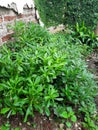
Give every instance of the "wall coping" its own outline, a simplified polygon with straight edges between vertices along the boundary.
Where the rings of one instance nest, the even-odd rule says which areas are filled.
[[[21,13],[22,15],[23,11],[23,8],[26,6],[28,6],[28,8],[34,8],[35,6],[34,1],[32,0],[0,0],[0,5],[1,7],[5,7],[9,9],[12,9],[16,12],[20,14]]]

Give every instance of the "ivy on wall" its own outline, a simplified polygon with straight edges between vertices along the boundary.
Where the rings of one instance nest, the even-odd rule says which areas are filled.
[[[35,0],[36,7],[38,8],[39,12],[43,22],[48,26],[51,25],[61,24],[61,23],[73,25],[77,22],[81,23],[82,22],[84,21],[86,25],[90,27],[94,27],[94,24],[95,26],[97,22],[98,24],[98,0]]]

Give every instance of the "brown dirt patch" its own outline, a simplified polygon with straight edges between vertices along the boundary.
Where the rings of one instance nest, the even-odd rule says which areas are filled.
[[[88,67],[90,71],[94,74],[94,78],[98,86],[98,50],[95,50],[87,59]],[[98,111],[98,96],[96,96],[95,100],[97,108]]]

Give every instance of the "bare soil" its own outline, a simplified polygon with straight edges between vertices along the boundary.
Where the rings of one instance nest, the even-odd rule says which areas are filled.
[[[88,67],[90,71],[94,74],[94,78],[98,86],[98,50],[95,50],[87,59]],[[95,100],[97,109],[98,111],[98,96],[96,96]]]

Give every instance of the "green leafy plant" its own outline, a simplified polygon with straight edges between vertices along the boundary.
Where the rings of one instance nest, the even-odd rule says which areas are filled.
[[[98,47],[98,36],[96,35],[95,35],[94,31],[92,31],[87,27],[86,26],[84,23],[84,21],[82,24],[76,23],[75,29],[72,34],[75,41],[75,38],[77,40],[78,39],[82,44],[86,44],[94,48]]]
[[[21,22],[17,22],[14,24],[16,25],[11,28],[15,31],[14,39],[15,39],[17,44],[16,45],[20,43],[21,43],[20,48],[25,46],[27,44],[32,44],[30,43],[34,44],[37,43],[41,44],[45,44],[45,43],[49,42],[50,35],[49,34],[44,28],[41,28],[39,24],[29,23],[26,25],[25,23]],[[18,47],[20,46],[15,46]]]
[[[95,83],[93,79],[93,75],[88,71],[85,61],[84,56],[84,52],[86,52],[86,45],[84,46],[78,43],[73,45],[73,40],[68,37],[64,35],[57,34],[55,35],[51,35],[43,29],[37,25],[32,25],[32,23],[26,25],[23,23],[19,23],[19,26],[16,25],[16,32],[15,41],[10,44],[5,44],[1,47],[0,52],[0,99],[1,107],[0,114],[6,114],[8,118],[12,115],[19,113],[24,116],[24,122],[26,122],[29,116],[34,117],[34,112],[37,111],[42,114],[49,116],[53,113],[58,117],[65,119],[66,124],[69,128],[73,122],[76,122],[80,115],[84,112],[83,119],[87,113],[94,115],[95,108],[89,109],[84,109],[89,106],[94,104],[94,98],[97,93],[97,88]],[[86,107],[83,106],[84,101]],[[92,116],[89,118],[92,120]]]
[[[55,109],[55,113],[58,117],[58,115],[63,118],[66,119],[66,123],[65,123],[67,127],[71,127],[72,122],[76,122],[77,121],[77,117],[75,115],[74,110],[73,112],[72,107],[66,107],[66,109],[60,106],[59,106]]]
[[[84,118],[83,127],[84,125],[84,127],[89,129],[90,130],[97,130],[98,127],[94,125],[96,124],[92,121],[94,120],[91,120],[90,116],[85,115],[87,116]]]
[[[47,1],[45,0],[41,1],[39,0],[35,0],[35,4],[39,12],[40,16],[42,20],[45,24],[47,26],[55,25],[59,24],[63,24],[62,23],[66,25],[67,24],[71,25],[72,26],[76,26],[74,25],[78,22],[80,24],[84,21],[87,27],[91,27],[89,28],[93,29],[95,28],[97,23],[98,23],[98,0],[81,0],[83,1],[77,0],[78,1],[74,0],[51,0]]]
[[[45,0],[41,1],[39,0],[35,0],[35,4],[37,9],[38,9],[40,16],[41,20],[43,21],[46,26],[57,25],[63,23],[64,19],[63,14],[64,16],[65,10],[65,8],[64,8],[66,5],[66,1],[64,0],[59,0],[61,1],[57,0],[52,1],[54,0],[47,1]]]

